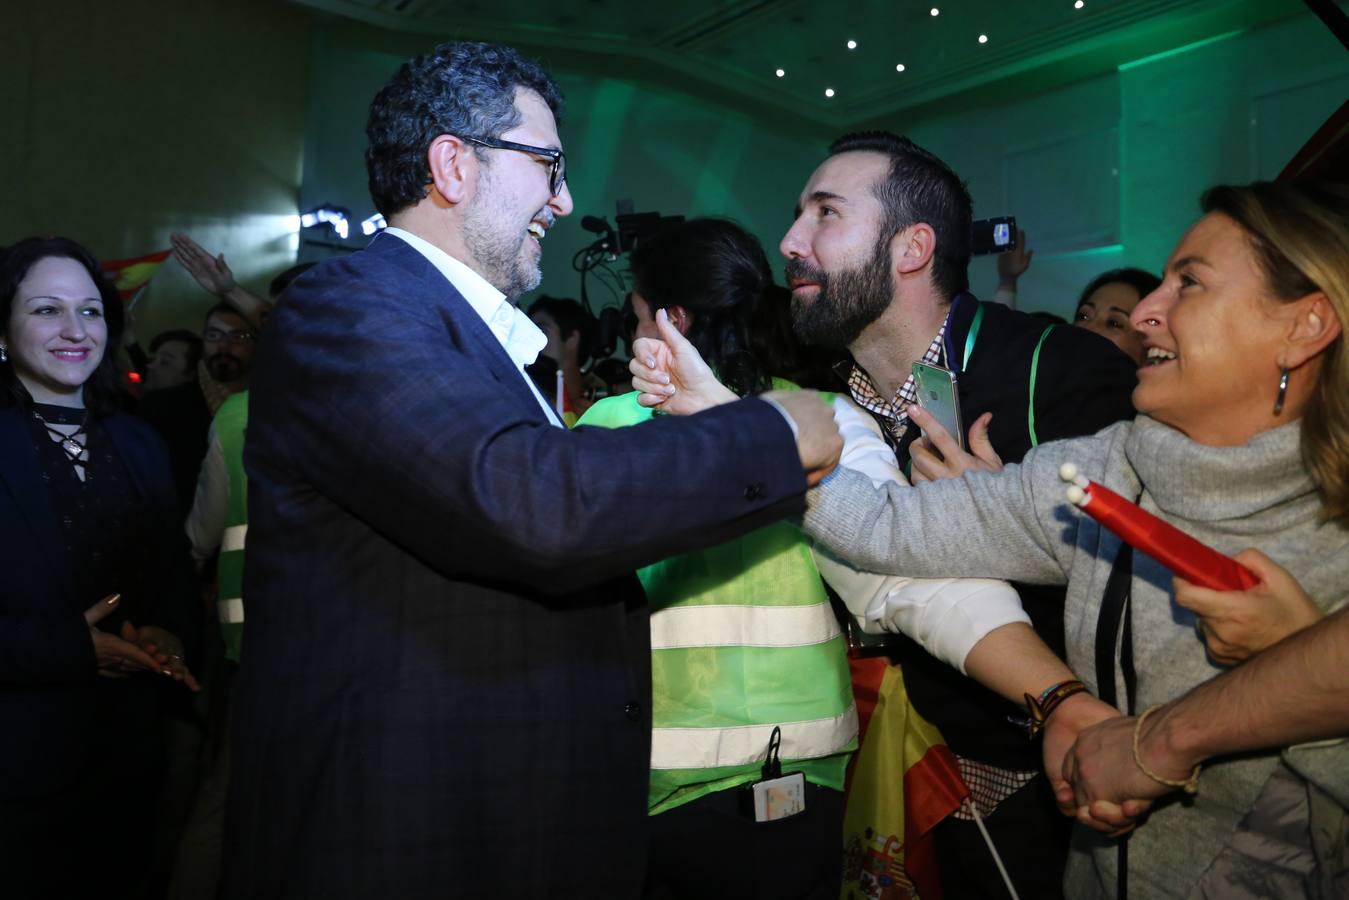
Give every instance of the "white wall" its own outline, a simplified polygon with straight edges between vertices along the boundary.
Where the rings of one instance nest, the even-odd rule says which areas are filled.
[[[1019,306],[1071,316],[1079,291],[1093,276],[1109,268],[1132,264],[1158,272],[1183,231],[1197,218],[1201,190],[1215,183],[1243,183],[1273,176],[1349,95],[1349,54],[1310,13],[1275,25],[1218,38],[1187,49],[1120,67],[1116,73],[996,109],[985,109],[920,124],[909,135],[952,164],[970,183],[978,216],[1015,214],[1036,251],[1030,272],[1022,279]],[[979,259],[970,271],[973,290],[989,297],[997,281],[993,259]]]
[[[579,297],[579,277],[571,268],[572,255],[595,238],[579,227],[583,215],[605,216],[613,224],[617,200],[630,199],[636,212],[731,217],[759,236],[774,260],[778,241],[788,226],[798,190],[824,153],[828,135],[790,132],[741,112],[722,109],[686,94],[614,75],[606,78],[548,65],[563,92],[566,104],[560,131],[568,162],[568,180],[575,203],[575,213],[557,224],[545,241],[541,293]],[[302,207],[327,202],[348,207],[358,220],[372,213],[363,161],[365,121],[370,100],[404,60],[404,55],[359,48],[348,30],[319,28],[314,37]],[[592,303],[612,302],[611,296],[592,280]],[[332,251],[306,246],[301,253],[318,259]],[[354,233],[350,243],[362,244]]]
[[[41,3],[7,2],[0,12],[0,222],[0,245],[34,234],[61,234],[85,243],[102,259],[136,256],[168,248],[171,231],[186,230],[214,251],[224,251],[241,281],[261,292],[274,274],[294,262],[294,239],[287,220],[296,213],[303,143],[309,19],[305,13],[269,0],[125,0],[115,3],[45,0]],[[200,328],[203,312],[213,301],[172,261],[159,271],[137,310],[137,331],[143,342],[170,326]]]

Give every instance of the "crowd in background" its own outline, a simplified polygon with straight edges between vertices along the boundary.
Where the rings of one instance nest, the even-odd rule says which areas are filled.
[[[359,896],[392,870],[415,897],[424,859],[447,896],[480,895],[497,875],[499,896],[629,896],[737,897],[894,897],[939,881],[946,897],[1342,896],[1349,884],[1349,762],[1344,737],[1345,616],[1333,614],[1349,597],[1349,350],[1349,190],[1319,181],[1214,187],[1164,267],[1105,271],[1082,288],[1071,324],[1026,313],[1015,286],[1032,262],[1026,233],[999,259],[997,292],[982,303],[968,283],[972,199],[938,155],[887,132],[842,136],[803,188],[781,244],[785,286],[759,240],[731,221],[696,217],[644,238],[631,255],[622,358],[602,354],[593,312],[573,299],[540,297],[522,315],[496,303],[526,291],[542,233],[570,209],[548,75],[503,48],[448,44],[402,69],[371,109],[372,187],[393,227],[365,252],[280,273],[264,300],[238,285],[224,259],[175,234],[174,257],[215,300],[198,327],[163,331],[141,350],[122,303],[90,251],[67,238],[23,238],[0,251],[0,548],[0,699],[4,721],[0,837],[17,897]],[[869,771],[897,677],[909,707],[940,733],[968,796],[931,828],[931,871],[907,875],[871,865],[857,793],[910,789],[848,771]],[[1259,584],[1222,593],[1188,584],[1089,519],[1067,514],[1058,470],[1065,462],[1246,565]],[[821,427],[801,410],[821,390],[843,446],[838,466],[803,464],[813,487],[769,475],[768,447],[808,441]],[[487,871],[515,844],[504,823],[537,815],[552,830],[577,826],[562,866],[523,874]],[[499,485],[533,480],[656,530],[668,514],[672,543],[578,516],[550,529],[530,487],[504,498]],[[575,776],[588,793],[647,814],[640,831],[604,808],[535,811],[494,782],[518,776],[537,791]],[[388,553],[405,567],[359,596],[302,614],[285,602],[341,569],[384,571]],[[948,434],[916,393],[914,364],[955,372],[963,434]],[[428,348],[372,351],[402,313],[440,343],[476,360],[457,384]],[[413,144],[382,131],[439,90],[434,103],[485,111],[472,136],[448,114]],[[402,275],[448,280],[471,325],[411,305],[392,286]],[[547,175],[528,233],[473,242],[515,211],[502,183]],[[618,712],[643,732],[611,752],[640,756],[634,777],[584,732]],[[465,210],[462,245],[430,240],[436,199]],[[382,600],[441,582],[457,586],[437,609]],[[464,760],[459,725],[507,770],[489,776]],[[586,654],[598,628],[635,687]],[[432,648],[484,643],[482,661],[445,663]],[[772,785],[799,798],[801,812],[764,812]],[[481,830],[436,832],[436,802]],[[397,798],[419,794],[428,806],[404,832]],[[438,404],[480,430],[436,429]],[[525,408],[490,426],[497,391]],[[343,279],[364,286],[320,319]],[[538,746],[517,745],[516,719],[537,730]],[[493,506],[527,536],[505,542]],[[728,456],[737,430],[764,442]],[[303,693],[348,664],[351,680]],[[574,525],[574,554],[548,542]],[[363,530],[316,530],[348,514]],[[595,620],[531,619],[577,609]],[[367,373],[376,396],[349,403]],[[603,587],[634,569],[641,586]],[[499,436],[532,435],[517,455]],[[274,591],[256,622],[258,585]]]

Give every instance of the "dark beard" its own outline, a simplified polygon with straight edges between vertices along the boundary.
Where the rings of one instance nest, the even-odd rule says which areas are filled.
[[[850,346],[865,328],[878,319],[890,304],[893,291],[889,247],[886,243],[877,246],[871,259],[855,270],[832,273],[813,267],[799,259],[789,259],[785,270],[788,281],[797,278],[815,282],[819,287],[814,300],[809,302],[792,295],[792,320],[794,333],[803,344],[841,350]]]
[[[218,382],[230,382],[240,379],[245,373],[242,361],[232,355],[224,353],[217,353],[206,358],[205,363],[206,368],[212,379]]]

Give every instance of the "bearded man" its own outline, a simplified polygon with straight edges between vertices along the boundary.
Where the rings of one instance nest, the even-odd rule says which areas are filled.
[[[525,371],[548,340],[513,301],[539,284],[545,236],[573,207],[557,120],[562,98],[551,76],[510,48],[460,41],[441,45],[401,66],[371,104],[366,157],[372,200],[391,226],[362,251],[323,262],[291,284],[261,339],[254,367],[244,459],[249,485],[243,595],[247,613],[234,707],[224,895],[235,900],[640,896],[644,877],[650,740],[650,629],[644,594],[631,570],[673,554],[726,541],[800,509],[809,471],[822,477],[842,448],[830,407],[806,392],[743,400],[703,415],[618,429],[564,429]]]
[[[913,363],[943,366],[957,373],[961,421],[971,424],[969,446],[987,454],[989,441],[1005,462],[1017,462],[1036,443],[1091,433],[1133,414],[1131,395],[1136,379],[1134,363],[1105,339],[1079,328],[1049,327],[1046,321],[995,303],[980,302],[968,292],[972,201],[963,183],[943,161],[905,138],[882,132],[849,134],[837,140],[800,195],[794,223],[780,244],[791,290],[793,327],[802,342],[848,352],[850,358],[839,368],[852,398],[876,418],[901,467],[920,480],[944,474],[943,462],[915,423]],[[1070,824],[1056,810],[1051,785],[1041,773],[1042,751],[1014,721],[1027,714],[901,637],[885,648],[900,667],[914,707],[940,729],[957,756],[964,779],[1021,896],[1059,897]],[[968,810],[963,810],[934,829],[942,889],[948,897],[1004,896],[1005,886]],[[1063,656],[1063,590],[1016,585],[1035,632],[1056,655]],[[1026,683],[1013,689],[1036,696],[1053,685],[1035,682],[1035,666],[1026,666]],[[1069,697],[1056,715],[1072,716],[1075,702]],[[834,583],[844,599],[848,598],[855,585]]]

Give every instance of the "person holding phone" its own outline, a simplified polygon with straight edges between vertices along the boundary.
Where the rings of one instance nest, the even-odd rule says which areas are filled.
[[[1090,433],[1132,415],[1129,396],[1136,382],[1135,365],[1103,339],[1080,329],[1057,327],[999,304],[981,302],[968,291],[973,201],[957,174],[939,158],[905,138],[881,131],[840,137],[799,195],[795,220],[779,245],[786,262],[794,329],[801,342],[848,352],[839,386],[875,418],[909,478],[920,482],[941,459],[921,437],[913,365],[941,366],[957,379],[959,415],[973,429],[972,447],[991,441],[1006,460],[1017,461],[1036,443]],[[1043,898],[1058,894],[1068,834],[1040,772],[1040,752],[1008,718],[1022,711],[908,640],[897,636],[887,649],[902,668],[914,707],[940,730],[959,760],[992,836],[1022,891]],[[934,835],[943,889],[951,896],[996,896],[1006,890],[974,820],[959,815],[938,825]],[[1019,584],[1022,601],[1036,629],[1049,646],[1062,653],[1062,592]]]
[[[1065,584],[1069,662],[1083,687],[1137,718],[1140,740],[1149,714],[1223,671],[1195,624],[1222,616],[1211,593],[1186,597],[1167,570],[1144,554],[1125,552],[1113,533],[1067,509],[1058,472],[1064,462],[1223,553],[1234,555],[1254,544],[1288,572],[1323,613],[1349,604],[1349,459],[1343,450],[1349,430],[1349,353],[1342,333],[1349,306],[1349,187],[1323,182],[1215,186],[1201,198],[1202,216],[1173,250],[1162,284],[1136,307],[1131,323],[1146,335],[1148,360],[1133,398],[1140,416],[1091,436],[1040,446],[1000,473],[973,472],[908,490],[878,489],[863,475],[842,470],[810,495],[804,529],[823,547],[873,571],[974,573]],[[1168,768],[1148,776],[1167,787],[1186,787],[1188,802],[1158,804],[1128,841],[1079,835],[1064,883],[1069,897],[1338,896],[1349,877],[1342,837],[1349,827],[1349,743],[1287,745],[1214,761],[1181,780]],[[1121,826],[1083,809],[1048,750],[1052,739],[1062,760],[1077,738],[1058,712],[1046,723],[1046,763],[1064,810],[1083,824],[1114,835]],[[996,631],[971,652],[990,664],[976,675],[1010,697],[1044,648],[996,653]],[[1240,593],[1228,600],[1266,618],[1265,641],[1287,637],[1306,621],[1286,604],[1248,604]],[[657,403],[662,373],[636,371],[635,384]],[[706,406],[685,390],[681,410]],[[1276,588],[1280,577],[1270,569],[1261,582]],[[1299,688],[1291,686],[1283,699],[1297,703]],[[1289,741],[1308,736],[1290,729]]]

